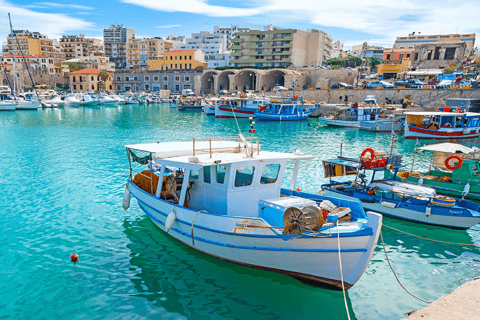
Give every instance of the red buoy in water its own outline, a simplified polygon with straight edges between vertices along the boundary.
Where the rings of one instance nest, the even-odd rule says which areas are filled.
[[[73,253],[70,257],[72,262],[76,262],[75,263],[79,261],[78,256],[76,253]]]

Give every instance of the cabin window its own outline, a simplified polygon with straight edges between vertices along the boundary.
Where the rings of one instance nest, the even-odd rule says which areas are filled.
[[[225,179],[226,167],[222,165],[218,165],[216,168],[216,182],[220,184],[223,184]]]
[[[193,179],[198,180],[199,176],[199,171],[197,170],[191,170],[190,173],[190,178]]]
[[[203,171],[204,181],[206,183],[211,183],[211,176],[210,172],[211,172],[210,166],[205,166],[207,167],[203,167]]]
[[[252,184],[255,167],[253,166],[246,166],[244,167],[239,167],[236,172],[235,180],[234,184],[236,188],[237,187],[248,186]]]
[[[277,181],[280,168],[280,164],[269,164],[271,165],[266,165],[262,170],[262,175],[260,181],[261,184],[269,184],[274,183]]]

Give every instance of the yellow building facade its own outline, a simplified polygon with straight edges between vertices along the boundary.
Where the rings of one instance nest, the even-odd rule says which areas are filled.
[[[409,58],[405,58],[403,59],[397,63],[393,61],[390,62],[392,63],[383,64],[379,64],[377,67],[377,73],[378,75],[391,74],[399,74],[408,71],[410,60]]]
[[[200,50],[174,50],[165,53],[163,58],[152,60],[147,60],[147,67],[149,71],[158,70],[193,70],[199,67],[207,68],[207,62],[203,61],[205,60],[204,53]]]
[[[69,73],[70,83],[70,89],[77,92],[86,91],[112,91],[113,89],[112,78],[113,80],[112,74],[108,73],[108,77],[104,82],[101,78],[100,74],[102,71],[98,69],[88,68]],[[99,84],[99,82],[103,82],[103,85]]]

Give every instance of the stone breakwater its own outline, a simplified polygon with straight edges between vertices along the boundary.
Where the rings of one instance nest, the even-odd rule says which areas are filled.
[[[294,94],[303,97],[304,100],[318,102],[316,103],[325,102],[328,104],[336,104],[343,105],[346,103],[363,101],[366,96],[371,95],[376,95],[378,103],[386,102],[385,98],[389,98],[399,105],[404,98],[414,101],[414,105],[420,105],[426,110],[434,110],[439,106],[444,106],[445,99],[453,98],[480,99],[480,89],[464,89],[454,90],[444,89],[440,90],[432,89],[385,89],[369,90],[347,89],[343,90],[335,89],[327,90],[303,90],[293,91]],[[278,92],[264,92],[268,96],[292,96],[292,91],[280,91]]]

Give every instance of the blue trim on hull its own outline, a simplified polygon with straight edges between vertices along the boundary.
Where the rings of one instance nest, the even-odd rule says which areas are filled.
[[[218,242],[201,238],[194,236],[194,240],[220,246],[233,248],[238,249],[258,250],[265,251],[275,251],[298,252],[314,252],[335,253],[339,251],[335,249],[305,249],[285,248],[263,247],[240,246]],[[148,207],[162,215],[166,216],[166,215],[138,199],[137,200],[142,210],[154,221],[164,226],[164,223],[153,216],[146,210],[143,208],[143,204]],[[357,249],[341,249],[341,252],[349,253],[354,252],[365,252],[369,251],[365,248],[361,248]],[[184,232],[176,228],[172,228],[171,230],[176,232],[182,236],[191,237],[191,235]],[[273,236],[273,238],[281,239],[281,236]],[[238,235],[224,232],[220,232],[225,234]],[[188,225],[190,225],[182,221],[181,223]],[[219,232],[216,230],[212,230],[212,232]],[[202,227],[194,226],[197,228],[201,228]],[[175,221],[180,222],[179,219]]]

